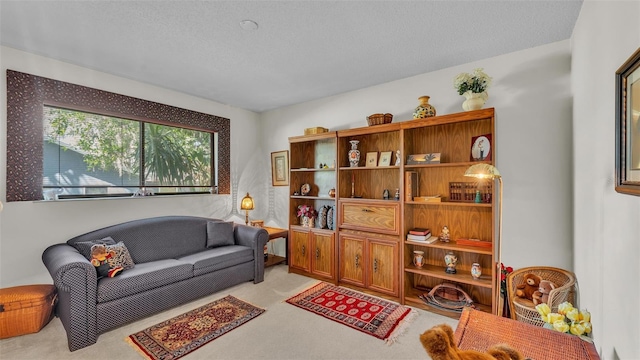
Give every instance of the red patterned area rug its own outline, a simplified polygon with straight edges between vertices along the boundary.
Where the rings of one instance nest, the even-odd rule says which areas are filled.
[[[378,338],[390,344],[394,342],[397,338],[406,328],[417,313],[409,308],[389,301],[371,296],[349,289],[322,282],[285,301],[296,306]]]
[[[133,334],[125,339],[133,346],[147,359],[160,360],[177,359],[195,350],[211,341],[240,326],[263,313],[266,310],[253,306],[230,295],[223,298]]]

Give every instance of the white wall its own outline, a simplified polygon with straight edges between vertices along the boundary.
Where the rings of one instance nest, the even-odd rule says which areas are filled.
[[[366,115],[379,112],[394,113],[394,122],[411,119],[420,95],[431,95],[430,102],[440,114],[460,112],[464,98],[458,95],[453,86],[453,79],[459,72],[470,72],[477,67],[483,67],[495,83],[489,90],[490,95],[486,107],[496,107],[496,136],[497,166],[503,176],[504,192],[503,263],[517,268],[535,265],[544,265],[572,269],[572,129],[570,85],[570,44],[568,40],[404,79],[319,100],[262,113],[264,148],[268,151],[278,150],[286,146],[288,136],[302,135],[304,127],[323,126],[331,130],[367,126]],[[288,188],[276,188],[277,213],[282,223],[287,221],[287,204]]]
[[[614,350],[619,359],[640,359],[640,261],[640,197],[621,194],[614,191],[615,147],[615,71],[640,47],[640,1],[585,1],[572,36],[572,87],[574,98],[574,180],[575,272],[580,280],[581,305],[588,308],[592,314],[596,344],[606,359],[615,359]]]
[[[124,221],[161,215],[192,215],[231,219],[238,222],[244,222],[244,216],[239,213],[239,201],[248,190],[256,201],[257,208],[250,216],[266,215],[268,207],[268,194],[266,185],[260,180],[270,176],[261,173],[270,169],[262,165],[255,155],[261,153],[258,126],[258,114],[244,110],[80,67],[5,47],[0,47],[1,90],[6,93],[6,70],[9,69],[77,84],[224,117],[231,118],[231,158],[232,192],[243,194],[238,197],[227,195],[195,195],[191,196],[101,200],[82,200],[47,202],[16,202],[6,203],[6,146],[3,141],[0,156],[0,195],[5,208],[0,214],[0,287],[38,283],[51,283],[52,281],[41,260],[42,251],[49,245],[65,241],[73,236],[95,229]],[[0,114],[0,139],[6,139],[6,97],[3,93]]]

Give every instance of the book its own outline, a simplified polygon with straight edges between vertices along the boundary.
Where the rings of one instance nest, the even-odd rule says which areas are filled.
[[[418,173],[414,171],[405,171],[405,201],[412,201],[414,196],[418,196]]]
[[[424,241],[430,238],[431,236],[431,234],[425,235],[417,235],[407,234],[407,239],[409,240],[420,241]]]
[[[409,234],[416,235],[425,235],[430,234],[430,229],[426,228],[416,228],[409,230]]]
[[[407,237],[407,241],[409,241],[426,244],[431,244],[439,240],[437,236],[431,236],[424,240],[419,240],[411,239]]]

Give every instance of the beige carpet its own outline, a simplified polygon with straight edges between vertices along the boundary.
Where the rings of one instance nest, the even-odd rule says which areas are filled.
[[[418,310],[419,315],[391,347],[380,340],[318,316],[285,303],[286,299],[318,282],[314,279],[288,273],[286,264],[266,269],[265,281],[257,285],[250,282],[238,285],[209,296],[124,326],[100,335],[96,344],[74,352],[69,352],[63,326],[56,317],[40,333],[0,340],[0,359],[81,359],[100,360],[126,359],[139,360],[143,359],[124,339],[130,334],[228,295],[232,295],[267,310],[264,314],[239,328],[213,341],[181,359],[195,359],[399,359],[429,359],[418,340],[421,333],[435,324],[448,323],[455,329],[457,320]]]

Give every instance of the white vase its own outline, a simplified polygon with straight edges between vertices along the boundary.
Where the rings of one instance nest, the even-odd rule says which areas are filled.
[[[463,102],[462,106],[465,111],[477,110],[483,107],[488,98],[488,94],[486,92],[478,93],[474,93],[470,91],[466,91],[463,95],[467,99]]]

